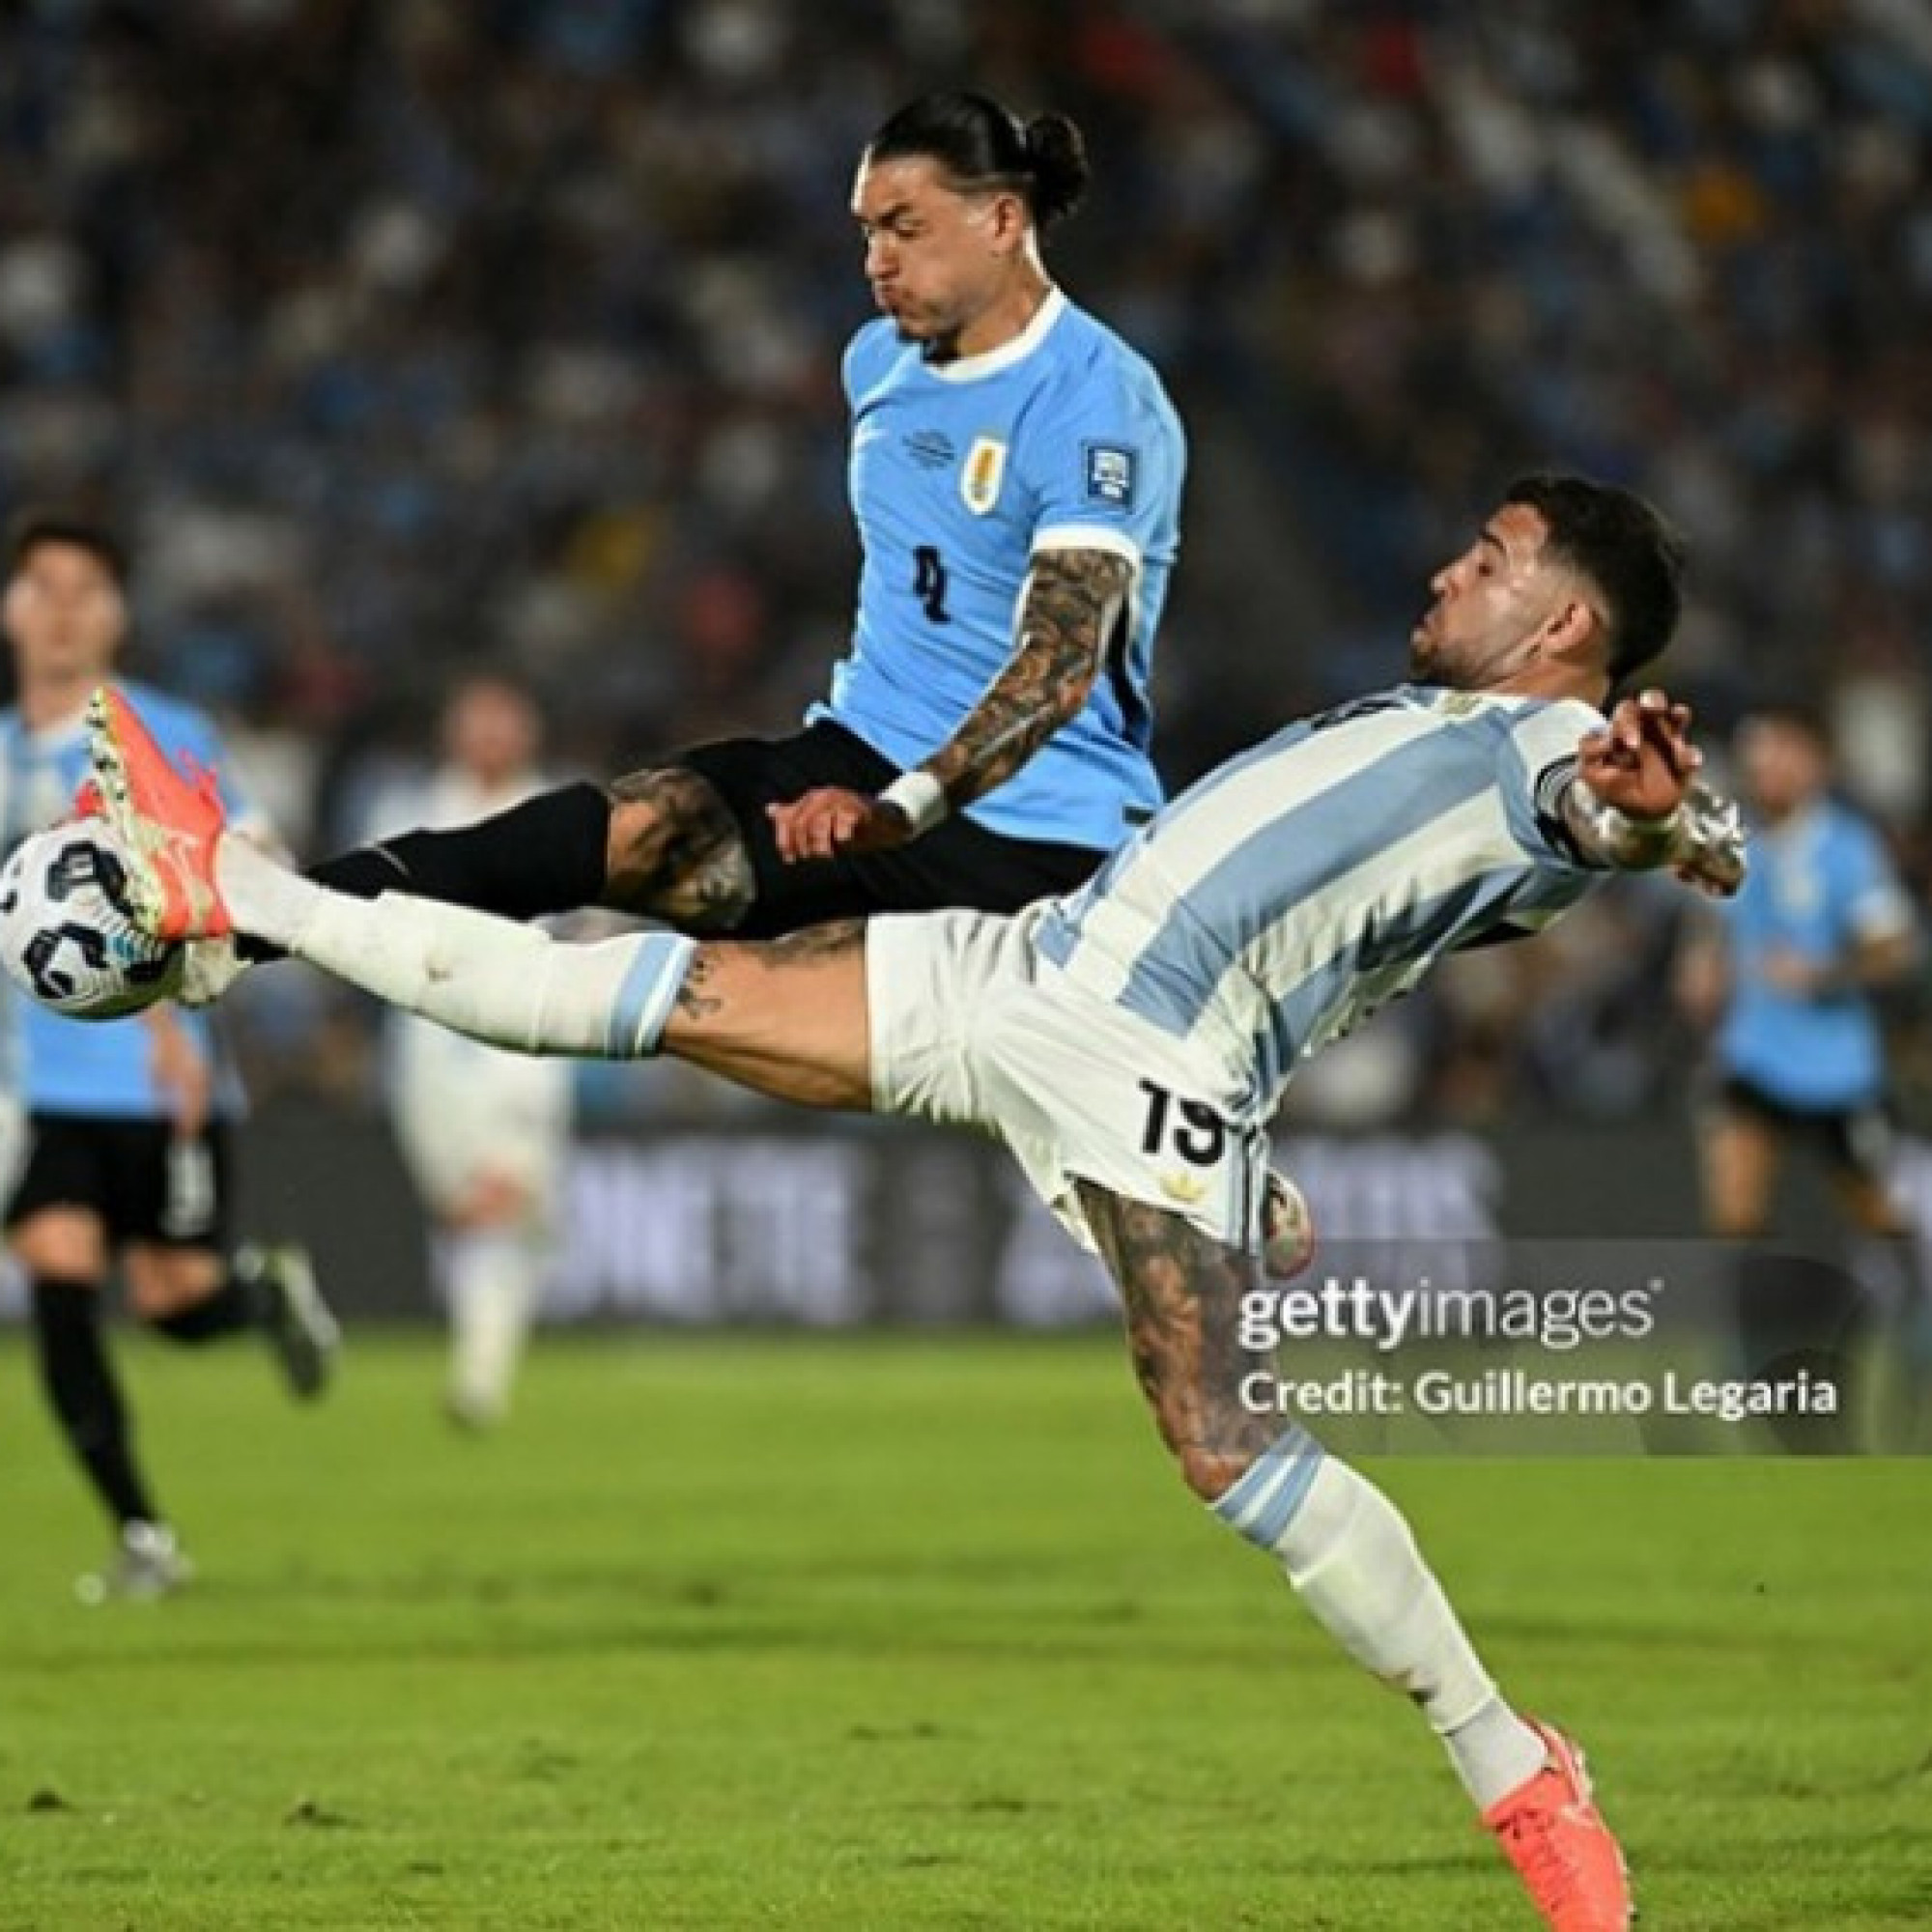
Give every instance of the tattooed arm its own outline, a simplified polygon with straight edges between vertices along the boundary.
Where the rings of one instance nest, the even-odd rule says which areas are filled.
[[[948,810],[970,803],[1011,777],[1042,744],[1079,712],[1101,670],[1110,642],[1124,618],[1133,571],[1126,558],[1110,552],[1073,548],[1044,552],[1035,558],[1022,603],[1015,652],[950,740],[919,767],[942,785]]]
[[[1100,672],[1109,647],[1125,617],[1134,570],[1128,559],[1110,551],[1071,548],[1036,554],[1022,600],[1014,653],[948,741],[876,800],[828,787],[771,810],[781,852],[788,860],[828,857],[838,850],[877,850],[903,842],[1006,781],[1054,734],[1080,711]]]

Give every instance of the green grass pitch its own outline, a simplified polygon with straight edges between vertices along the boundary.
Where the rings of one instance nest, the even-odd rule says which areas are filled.
[[[316,1413],[291,1412],[248,1351],[126,1354],[156,1472],[204,1573],[195,1592],[164,1605],[79,1608],[70,1579],[100,1554],[96,1522],[42,1420],[19,1342],[1,1348],[0,1928],[986,1928],[1500,1932],[1534,1922],[1418,1718],[1333,1651],[1271,1570],[1187,1499],[1151,1435],[1117,1345],[1104,1336],[1034,1341],[937,1335],[861,1339],[622,1336],[547,1344],[532,1364],[516,1426],[490,1441],[452,1436],[436,1412],[440,1360],[431,1337],[357,1338],[337,1396]],[[1850,1932],[1932,1923],[1932,1463],[1425,1462],[1378,1464],[1510,1691],[1581,1734],[1634,1863],[1646,1932]]]

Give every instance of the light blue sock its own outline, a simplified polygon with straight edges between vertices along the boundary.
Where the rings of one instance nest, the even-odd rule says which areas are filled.
[[[677,933],[652,931],[581,950],[595,952],[610,948],[633,948],[633,954],[611,997],[603,1035],[602,1057],[611,1059],[644,1058],[655,1054],[698,943]]]
[[[1291,1423],[1246,1471],[1209,1506],[1239,1536],[1272,1554],[1314,1480],[1325,1453],[1319,1442],[1298,1425]]]

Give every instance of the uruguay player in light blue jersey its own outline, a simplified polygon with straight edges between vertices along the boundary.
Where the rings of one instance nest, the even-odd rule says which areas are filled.
[[[1160,802],[1149,755],[1151,652],[1176,552],[1184,445],[1179,423],[1152,369],[1105,326],[1068,301],[1025,248],[1027,320],[1016,333],[934,336],[925,242],[934,213],[959,200],[922,153],[897,150],[890,124],[870,152],[855,200],[867,239],[867,264],[887,318],[862,330],[847,352],[843,373],[852,413],[851,494],[865,551],[851,655],[835,668],[831,697],[810,715],[834,719],[904,770],[924,765],[946,798],[979,824],[1007,836],[1110,850]],[[1083,609],[1106,603],[1102,581],[1132,588],[1104,637],[1087,629],[1071,657],[1042,635],[1024,683],[1014,677],[1015,622],[1033,572],[1036,600],[1095,580]],[[1055,728],[1023,762],[1009,748],[989,787],[968,783],[977,737],[993,744],[1038,712],[1037,696],[1072,673],[1085,688],[1081,703],[1048,705]],[[1013,687],[965,744],[946,748],[1003,676]],[[1021,197],[991,198],[980,217],[990,230],[1002,214],[1025,234]],[[1022,648],[1030,622],[1045,633],[1048,611],[1020,615]],[[817,849],[802,813],[799,843]]]
[[[251,932],[424,1016],[519,1050],[626,1058],[663,1050],[777,1097],[975,1125],[1003,1139],[1060,1216],[1103,1257],[1122,1293],[1137,1377],[1185,1480],[1232,1530],[1274,1555],[1304,1603],[1351,1658],[1418,1704],[1548,1925],[1557,1932],[1625,1932],[1632,1908],[1622,1861],[1571,1741],[1503,1701],[1395,1506],[1266,1399],[1272,1357],[1242,1327],[1257,1273],[1268,1115],[1298,1061],[1458,949],[1533,933],[1615,870],[1668,866],[1712,892],[1734,891],[1744,865],[1735,811],[1694,782],[1688,712],[1653,691],[1602,713],[1611,688],[1662,648],[1678,620],[1680,547],[1653,510],[1625,492],[1576,477],[1535,476],[1514,485],[1474,544],[1434,579],[1435,601],[1410,639],[1411,682],[1282,731],[1175,800],[1081,892],[1011,919],[958,911],[834,924],[760,946],[651,933],[575,947],[467,909],[393,895],[372,903],[321,889],[221,832],[219,815],[139,751],[138,720],[104,711],[96,760],[139,863],[149,922],[180,908],[180,930]]]
[[[6,1208],[7,1241],[29,1281],[33,1325],[44,1393],[73,1454],[113,1522],[116,1544],[105,1571],[82,1580],[87,1594],[159,1595],[185,1578],[185,1563],[135,1456],[127,1411],[101,1334],[101,1300],[110,1271],[118,1263],[133,1311],[167,1338],[192,1345],[250,1327],[270,1340],[298,1394],[318,1390],[335,1334],[299,1254],[288,1249],[229,1248],[229,1131],[242,1099],[232,1075],[221,1074],[207,1017],[163,1006],[117,1022],[82,1023],[11,997],[5,1013],[12,1078],[27,1114],[27,1153]],[[123,554],[108,533],[91,521],[37,514],[16,525],[9,541],[4,620],[16,672],[17,703],[0,716],[0,851],[69,813],[88,769],[83,715],[88,694],[117,657],[127,627]],[[207,719],[160,693],[135,686],[167,745],[218,776],[224,803],[242,824],[259,824]]]
[[[411,831],[321,863],[312,877],[361,897],[394,890],[526,919],[598,903],[700,933],[767,937],[831,919],[957,905],[1008,912],[1076,885],[1161,802],[1150,747],[1151,653],[1177,554],[1185,450],[1179,420],[1148,361],[1054,285],[1041,255],[1041,236],[1080,201],[1090,173],[1078,128],[1062,115],[1019,119],[980,94],[939,94],[914,101],[886,120],[864,152],[851,197],[879,319],[860,327],[842,362],[850,412],[849,495],[864,553],[849,650],[797,735],[708,744],[673,753],[608,785],[566,785],[466,829]]]
[[[1744,890],[1709,925],[1686,968],[1686,995],[1716,1020],[1715,1083],[1708,1142],[1711,1215],[1716,1232],[1735,1236],[1764,1233],[1780,1147],[1787,1138],[1812,1139],[1827,1153],[1843,1182],[1847,1207],[1868,1232],[1899,1231],[1889,1200],[1884,1050],[1874,994],[1908,971],[1917,951],[1916,918],[1877,827],[1832,792],[1829,752],[1818,722],[1797,709],[1766,708],[1746,719],[1736,739],[1742,789],[1752,815],[1757,863]]]
[[[1877,827],[1833,792],[1830,749],[1819,721],[1798,707],[1767,705],[1744,720],[1735,741],[1743,792],[1752,816],[1756,865],[1743,892],[1693,936],[1680,970],[1680,988],[1694,1017],[1714,1026],[1712,1061],[1697,1116],[1706,1223],[1711,1234],[1740,1244],[1740,1323],[1753,1363],[1843,1352],[1883,1303],[1903,1325],[1921,1319],[1923,1290],[1910,1220],[1891,1189],[1892,1143],[1882,1032],[1874,995],[1908,973],[1918,950],[1917,919]],[[1785,1151],[1796,1145],[1821,1155],[1861,1249],[1850,1273],[1799,1263],[1763,1247]],[[1843,1422],[1808,1432],[1820,1447],[1849,1445]]]

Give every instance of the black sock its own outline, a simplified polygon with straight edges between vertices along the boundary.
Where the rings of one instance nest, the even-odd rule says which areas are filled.
[[[131,1435],[116,1378],[107,1355],[99,1319],[99,1293],[97,1285],[71,1279],[38,1278],[32,1282],[32,1320],[42,1378],[49,1402],[75,1455],[103,1502],[120,1524],[138,1520],[159,1520],[133,1461]]]
[[[542,794],[469,826],[440,832],[410,832],[316,866],[308,874],[318,882],[360,897],[397,890],[522,921],[592,905],[603,890],[611,804],[597,785],[580,782]]]
[[[227,1334],[260,1324],[259,1300],[250,1283],[242,1278],[231,1263],[229,1270],[213,1293],[167,1315],[151,1319],[150,1326],[172,1341],[198,1346]]]
[[[604,886],[611,803],[601,787],[582,781],[547,792],[469,826],[442,832],[412,832],[327,860],[309,869],[308,876],[325,886],[363,899],[397,891],[523,921],[594,905]],[[239,945],[243,957],[264,960],[281,956],[278,948],[245,937]]]

